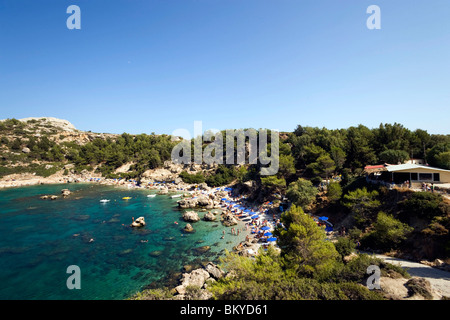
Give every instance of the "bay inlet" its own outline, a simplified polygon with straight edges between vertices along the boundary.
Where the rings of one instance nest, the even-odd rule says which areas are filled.
[[[147,196],[155,191],[100,185],[86,184],[43,185],[0,190],[0,284],[0,300],[25,299],[64,300],[68,299],[91,300],[125,299],[149,286],[164,286],[173,274],[180,273],[185,265],[193,265],[206,261],[216,261],[246,237],[244,231],[238,236],[230,234],[230,228],[225,228],[218,220],[192,223],[195,233],[187,233],[182,230],[186,224],[182,219],[182,210],[178,209],[177,199],[166,195]],[[68,290],[66,282],[70,274],[65,272],[70,264],[80,267],[81,289]],[[69,189],[71,193],[69,197],[52,200],[41,200],[42,195],[60,194],[62,189]],[[141,216],[145,218],[146,226],[142,228],[130,228],[132,220]],[[207,212],[199,212],[200,219]],[[107,198],[109,202],[99,202]],[[221,238],[225,229],[225,238]]]

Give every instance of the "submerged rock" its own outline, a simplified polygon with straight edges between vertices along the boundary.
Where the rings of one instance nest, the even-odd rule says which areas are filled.
[[[134,250],[132,249],[125,249],[118,253],[119,256],[124,256],[129,254]]]
[[[149,254],[149,256],[154,257],[160,257],[158,256],[162,255],[163,252],[159,250],[154,250],[156,251],[151,251]]]
[[[88,215],[79,215],[75,216],[71,219],[78,221],[84,221],[89,219],[91,217]]]
[[[183,267],[183,272],[188,273],[192,271],[193,271],[194,267],[195,266],[190,265],[186,265],[184,266]]]
[[[193,249],[194,251],[200,254],[203,254],[207,252],[211,249],[211,247],[206,245],[207,246],[203,246],[199,247]]]

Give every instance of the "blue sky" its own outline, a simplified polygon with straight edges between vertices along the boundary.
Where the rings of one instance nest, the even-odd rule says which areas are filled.
[[[450,0],[421,1],[349,0],[119,0],[0,0],[0,118],[20,118],[32,116],[50,116],[70,120],[78,129],[116,133],[172,133],[175,129],[184,128],[193,132],[193,121],[203,121],[203,129],[250,128],[264,128],[292,131],[298,125],[341,128],[363,124],[372,129],[382,123],[400,123],[412,130],[420,128],[432,133],[449,134],[450,111]],[[81,10],[81,30],[70,30],[66,28],[67,6],[77,4]],[[366,8],[373,3],[381,8],[381,30],[368,30]]]

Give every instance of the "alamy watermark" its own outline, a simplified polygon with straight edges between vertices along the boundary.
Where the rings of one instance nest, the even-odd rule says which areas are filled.
[[[71,274],[67,279],[66,284],[67,288],[71,290],[76,289],[81,289],[81,271],[79,266],[75,265],[71,265],[67,267],[66,272],[66,273]]]
[[[377,30],[381,29],[381,10],[379,6],[375,5],[372,5],[367,8],[366,13],[372,15],[367,19],[366,24],[366,25],[369,30],[373,30],[375,29]]]
[[[77,29],[81,29],[81,10],[79,6],[75,5],[71,5],[67,8],[66,13],[68,14],[72,14],[67,18],[66,23],[66,25],[69,30]]]
[[[173,163],[182,164],[224,164],[232,165],[255,164],[261,164],[260,175],[273,175],[277,173],[279,168],[279,132],[275,130],[270,130],[270,152],[268,149],[269,145],[268,140],[268,129],[256,129],[233,129],[225,130],[225,141],[222,131],[217,131],[209,130],[203,133],[201,121],[194,121],[193,156],[192,153],[192,139],[189,131],[185,129],[177,129],[172,134],[173,139],[181,135],[185,139],[178,143],[173,149],[171,153],[171,159]],[[208,142],[207,146],[203,149],[203,142]],[[225,155],[224,152],[224,144],[225,146]]]
[[[79,6],[75,5],[70,5],[65,12],[70,15],[66,21],[66,25],[69,30],[75,30],[73,29],[80,30],[81,28],[81,10]],[[371,14],[367,20],[366,25],[368,29],[372,30],[376,29],[377,30],[381,29],[381,10],[379,6],[375,5],[370,5],[366,11],[367,14]]]
[[[379,267],[375,265],[371,265],[367,267],[366,273],[370,275],[367,280],[366,285],[369,290],[377,289],[381,289],[380,280],[381,275],[381,271]]]

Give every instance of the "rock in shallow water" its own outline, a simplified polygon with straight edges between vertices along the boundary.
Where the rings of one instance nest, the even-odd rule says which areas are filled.
[[[200,219],[197,213],[193,211],[187,211],[183,213],[182,218],[185,220],[183,221],[192,222],[196,222],[200,220]]]
[[[183,230],[185,231],[183,232],[191,233],[195,231],[193,227],[188,223],[187,225],[186,223],[186,225]]]

